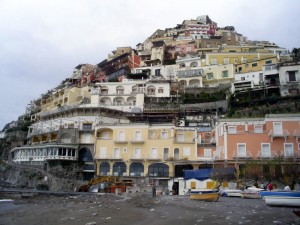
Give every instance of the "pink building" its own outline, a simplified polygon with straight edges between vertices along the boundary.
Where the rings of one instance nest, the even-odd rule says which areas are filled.
[[[276,176],[276,170],[283,174],[287,173],[287,168],[292,165],[297,167],[300,174],[300,114],[270,114],[262,118],[221,119],[213,131],[215,138],[215,148],[211,147],[211,155],[213,159],[214,166],[223,167],[238,165],[255,164],[260,166],[263,171],[264,165],[266,165],[273,168],[274,176]],[[198,145],[198,156],[204,157],[209,152],[203,147]]]

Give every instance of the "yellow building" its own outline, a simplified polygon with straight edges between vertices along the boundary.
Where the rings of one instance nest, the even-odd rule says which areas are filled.
[[[231,52],[230,50],[227,52],[219,52],[207,53],[206,55],[206,59],[202,61],[202,66],[207,65],[223,65],[234,64],[236,73],[243,73],[255,71],[261,71],[263,65],[277,63],[278,61],[277,55],[272,53],[250,52],[245,50],[245,52]]]
[[[45,112],[64,106],[79,104],[84,103],[89,103],[91,97],[88,86],[84,86],[86,87],[70,87],[63,89],[58,90],[54,92],[43,95],[42,98],[36,101],[36,104],[39,105],[40,109],[41,112]]]
[[[175,127],[174,125],[160,125],[138,124],[119,125],[110,126],[100,125],[95,128],[95,145],[94,158],[96,165],[96,175],[130,176],[141,177],[163,177],[165,178],[174,177],[176,165],[183,165],[197,161],[197,142],[196,137],[197,135],[196,128]]]

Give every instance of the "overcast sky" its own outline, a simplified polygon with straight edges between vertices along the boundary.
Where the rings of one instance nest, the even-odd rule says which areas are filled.
[[[232,0],[188,0],[182,1],[170,0],[38,0],[0,0],[0,67],[1,85],[0,90],[1,98],[0,121],[0,130],[8,123],[15,120],[24,113],[27,105],[30,101],[38,98],[42,94],[55,87],[64,79],[71,76],[75,66],[84,63],[96,64],[105,59],[109,53],[117,47],[128,46],[135,48],[137,43],[142,42],[156,30],[174,27],[186,19],[194,19],[201,15],[207,15],[221,27],[228,26],[235,26],[237,32],[247,36],[249,40],[267,40],[290,50],[294,47],[300,47],[300,1],[296,0],[254,0],[250,1]]]

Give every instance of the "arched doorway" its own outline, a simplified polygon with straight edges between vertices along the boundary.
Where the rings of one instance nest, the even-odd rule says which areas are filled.
[[[156,163],[149,165],[148,170],[149,176],[152,177],[169,177],[169,166],[162,163]]]
[[[99,167],[100,171],[99,170],[100,174],[101,175],[111,175],[109,174],[110,172],[110,164],[107,162],[101,162],[100,165],[100,169]]]
[[[83,161],[84,162],[89,161],[93,161],[93,157],[90,150],[87,148],[83,148],[79,150],[78,160],[81,162]]]
[[[130,164],[130,170],[129,175],[132,176],[143,176],[144,174],[144,165],[142,163],[138,162],[134,162]]]
[[[125,163],[123,162],[116,162],[115,164],[114,162],[113,169],[113,175],[115,176],[119,176],[124,175],[124,172],[126,175],[126,168],[127,168]]]

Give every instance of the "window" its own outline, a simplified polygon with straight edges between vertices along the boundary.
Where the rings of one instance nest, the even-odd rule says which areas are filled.
[[[100,158],[106,158],[106,147],[100,147]]]
[[[114,158],[120,158],[120,149],[119,148],[115,148],[114,151]]]
[[[157,76],[161,75],[160,70],[161,69],[156,69],[155,72],[155,76]]]
[[[185,156],[189,156],[190,154],[190,148],[188,147],[184,147],[183,150],[183,155]]]
[[[109,138],[109,132],[101,132],[101,139],[103,139],[108,140]]]
[[[212,150],[210,149],[204,149],[204,157],[209,158],[213,157],[212,156]]]
[[[222,77],[228,77],[228,70],[224,70],[226,71],[222,71]]]
[[[252,63],[252,67],[257,67],[257,63]]]
[[[273,124],[274,134],[281,135],[283,134],[282,123],[280,122],[274,122]]]
[[[270,144],[268,143],[262,143],[261,148],[261,156],[264,157],[270,157],[271,155]]]
[[[207,48],[210,48],[211,46],[210,42],[209,44],[208,42],[206,45]]]
[[[83,124],[82,126],[82,130],[87,131],[93,130],[92,129],[92,124]]]
[[[229,64],[229,58],[224,58],[224,64]]]
[[[175,160],[179,160],[179,155],[180,157],[179,153],[179,149],[177,148],[176,148],[174,150],[174,158]]]
[[[141,131],[135,131],[135,139],[133,140],[141,141],[142,139],[141,135]]]
[[[161,135],[161,139],[167,139],[168,135],[167,131],[162,131]]]
[[[177,137],[177,142],[183,142],[184,140],[184,134],[178,134]]]
[[[155,159],[158,157],[157,154],[157,148],[151,148],[151,151],[150,155],[151,153],[150,158]]]
[[[192,50],[191,47],[187,47],[186,49],[187,51],[191,51]]]
[[[271,64],[272,62],[272,60],[267,60],[266,59],[265,64]]]
[[[135,159],[139,159],[141,156],[141,149],[139,148],[134,148],[134,157]]]
[[[158,89],[158,93],[164,93],[164,89],[161,87],[159,88]]]
[[[294,155],[293,144],[291,143],[285,143],[284,146],[284,156],[287,157],[293,157]]]
[[[207,80],[211,80],[214,79],[213,73],[207,73]]]
[[[288,81],[293,82],[291,81],[296,81],[296,71],[287,71],[288,73]]]
[[[216,65],[217,63],[217,59],[215,58],[211,58],[211,63],[212,65]]]
[[[169,149],[168,148],[164,148],[163,151],[163,160],[167,160],[169,157]]]
[[[263,133],[263,126],[261,125],[254,125],[254,133]]]
[[[228,134],[236,134],[237,133],[236,128],[236,126],[228,126]]]
[[[237,156],[240,157],[246,157],[246,144],[238,144],[237,147],[238,147],[237,152]]]
[[[125,139],[125,131],[119,131],[118,138],[119,141],[124,141]]]

